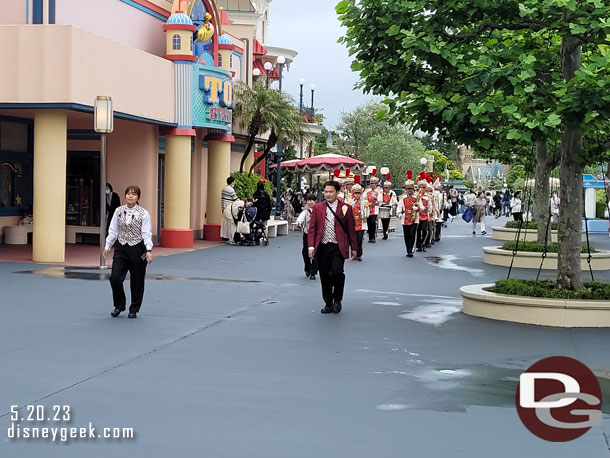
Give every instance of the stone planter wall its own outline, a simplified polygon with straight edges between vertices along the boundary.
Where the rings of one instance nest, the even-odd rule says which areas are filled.
[[[589,301],[554,299],[548,299],[503,295],[490,292],[483,289],[493,286],[492,284],[466,285],[460,289],[463,304],[462,311],[466,314],[479,317],[521,323],[560,327],[610,327],[610,301]]]
[[[502,249],[501,247],[483,247],[484,255],[483,260],[486,264],[509,267],[511,263],[513,255],[512,251]],[[539,269],[542,259],[542,253],[518,251],[514,259],[513,267],[518,268]],[[601,250],[591,254],[591,268],[596,271],[603,270],[610,270],[610,251]],[[548,270],[557,270],[557,253],[547,253],[544,263],[542,268]],[[589,270],[587,259],[588,255],[586,253],[581,255],[581,267],[584,271]]]
[[[515,241],[517,236],[518,229],[509,228],[501,227],[492,227],[492,238],[496,240],[509,241]],[[522,229],[520,236],[520,241],[526,241],[537,242],[537,230],[529,229],[528,230]],[[548,243],[557,243],[557,231],[552,229],[551,234],[551,239]],[[586,234],[582,232],[581,238],[583,242],[586,242]]]

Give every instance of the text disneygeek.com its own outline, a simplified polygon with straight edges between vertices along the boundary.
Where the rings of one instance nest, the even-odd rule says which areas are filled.
[[[128,427],[108,427],[98,428],[90,421],[87,426],[59,426],[59,422],[71,422],[71,408],[67,405],[56,405],[48,407],[41,405],[29,405],[21,407],[12,404],[11,409],[11,424],[7,432],[7,438],[11,441],[24,440],[28,441],[35,440],[48,440],[52,442],[67,442],[75,440],[95,440],[100,439],[123,440],[131,440],[135,438],[134,428]]]

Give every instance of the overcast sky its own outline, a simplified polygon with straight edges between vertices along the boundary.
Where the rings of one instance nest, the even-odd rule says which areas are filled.
[[[334,128],[338,122],[341,111],[348,111],[374,97],[352,89],[358,78],[350,69],[351,60],[343,44],[338,44],[337,39],[343,34],[334,9],[339,0],[273,0],[270,5],[269,18],[269,45],[293,49],[299,53],[284,78],[283,89],[292,95],[298,105],[299,99],[299,79],[304,77],[304,106],[311,106],[311,83],[316,84],[314,99],[315,107],[323,109],[326,127]]]

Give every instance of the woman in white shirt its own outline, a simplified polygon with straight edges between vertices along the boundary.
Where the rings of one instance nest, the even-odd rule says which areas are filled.
[[[152,239],[150,215],[145,209],[139,206],[140,188],[132,185],[125,190],[125,197],[127,204],[117,208],[112,218],[104,252],[105,259],[114,245],[114,251],[112,269],[110,280],[113,296],[114,309],[110,316],[116,317],[126,309],[126,298],[123,285],[127,272],[130,273],[131,304],[129,308],[128,318],[136,318],[142,304],[147,263],[152,262],[153,257],[151,251],[153,246]]]
[[[557,191],[553,191],[551,195],[550,206],[550,210],[552,218],[552,221],[558,221],[560,203],[560,199],[558,195]]]
[[[516,191],[511,201],[511,211],[515,222],[516,221],[522,221],[522,202],[520,197],[521,195],[521,191]]]

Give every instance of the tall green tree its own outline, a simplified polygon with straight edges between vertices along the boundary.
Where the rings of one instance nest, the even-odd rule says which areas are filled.
[[[417,171],[420,166],[420,160],[424,155],[425,149],[422,143],[414,136],[399,129],[397,129],[389,133],[382,135],[377,135],[370,139],[367,146],[360,154],[358,158],[366,163],[375,165],[379,168],[387,166],[390,170],[394,187],[401,187],[406,179],[406,171],[410,169]]]
[[[583,287],[580,265],[580,239],[582,196],[582,171],[587,163],[598,159],[604,148],[597,143],[583,148],[583,137],[593,139],[593,132],[603,130],[610,113],[610,61],[609,57],[610,6],[600,0],[509,0],[501,3],[484,0],[446,1],[416,0],[398,3],[375,0],[346,0],[336,6],[347,32],[344,41],[354,58],[353,69],[360,72],[362,88],[374,93],[388,96],[387,103],[394,116],[425,132],[439,132],[442,137],[477,146],[481,150],[527,149],[529,143],[536,152],[536,170],[549,167],[553,154],[559,154],[562,204],[559,223],[559,254],[557,283],[559,288],[576,290]]]
[[[294,107],[294,102],[288,94],[267,88],[262,82],[258,81],[251,86],[241,83],[235,85],[235,102],[233,113],[240,126],[246,130],[248,135],[248,142],[240,163],[240,172],[243,172],[245,163],[252,150],[256,137],[269,131],[269,137],[264,147],[263,154],[254,162],[249,171],[250,175],[256,165],[269,157],[271,150],[277,143],[279,139],[285,139],[297,141],[301,138],[305,123]]]
[[[378,135],[384,135],[392,131],[392,127],[387,120],[380,119],[376,116],[380,110],[386,109],[381,103],[371,101],[349,112],[345,112],[341,114],[340,121],[336,129],[337,136],[335,146],[339,153],[341,154],[360,158],[360,154],[366,147],[371,139]]]

